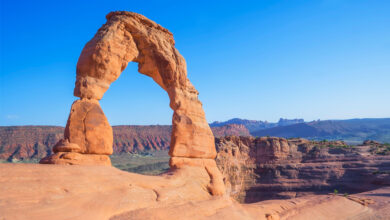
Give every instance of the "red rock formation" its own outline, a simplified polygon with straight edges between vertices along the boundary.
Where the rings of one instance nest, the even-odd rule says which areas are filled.
[[[171,126],[156,125],[154,126],[113,126],[114,140],[114,154],[129,153],[133,153],[142,152],[148,150],[169,150],[171,131]]]
[[[217,163],[224,176],[231,195],[240,201],[253,202],[267,199],[284,198],[291,198],[314,193],[329,193],[336,189],[341,193],[352,193],[365,191],[383,186],[390,185],[390,155],[375,154],[371,146],[347,146],[343,141],[323,141],[319,142],[302,139],[288,139],[273,137],[254,138],[250,137],[226,137],[216,139],[216,145],[218,150]]]
[[[250,157],[250,151],[251,141],[254,139],[249,137],[248,138],[232,136],[224,138],[216,138],[216,144],[218,153],[216,160],[217,164],[224,176],[224,179],[227,190],[231,197],[232,197],[239,201],[244,201],[246,197],[246,192],[249,188],[255,184],[256,180],[255,167],[256,169],[255,159]]]
[[[174,112],[172,120],[172,136],[170,152],[171,156],[195,158],[215,158],[216,154],[213,135],[205,119],[205,115],[200,102],[197,97],[198,93],[188,79],[187,74],[185,60],[174,47],[173,35],[167,30],[154,22],[139,14],[128,12],[113,12],[107,15],[107,23],[102,27],[91,41],[87,43],[80,56],[77,66],[77,80],[74,95],[82,98],[101,99],[104,93],[112,82],[116,80],[129,62],[134,61],[139,63],[139,72],[153,78],[168,94],[171,100],[170,105]]]
[[[203,172],[203,168],[194,166],[184,168],[178,172],[157,176],[147,176],[121,171],[115,168],[106,166],[53,166],[34,164],[0,164],[0,216],[4,219],[21,219],[38,220],[45,219],[68,220],[102,219],[123,220],[136,220],[153,219],[157,220],[176,219],[190,220],[195,219],[264,220],[277,219],[390,219],[388,196],[390,187],[377,191],[372,191],[364,195],[343,196],[329,195],[302,197],[288,200],[275,200],[249,204],[239,204],[227,196],[213,197],[204,188],[204,184],[207,184],[207,173],[204,179],[199,179],[199,174]]]
[[[65,131],[64,135],[64,139],[69,141],[69,143],[77,144],[79,148],[77,151],[71,150],[74,152],[85,154],[111,155],[113,152],[112,146],[113,140],[113,134],[112,129],[107,120],[102,110],[98,101],[94,100],[85,100],[78,100],[73,103]],[[56,147],[52,150],[55,152],[61,151]]]
[[[206,120],[202,105],[198,98],[198,92],[188,79],[185,60],[176,49],[172,33],[154,22],[141,15],[130,12],[112,12],[106,15],[107,23],[101,27],[93,38],[87,43],[82,51],[78,61],[76,70],[77,74],[75,86],[74,95],[82,99],[73,103],[71,111],[65,131],[64,139],[55,146],[55,154],[41,160],[41,163],[66,164],[94,164],[109,165],[110,163],[108,155],[112,153],[112,130],[107,121],[98,102],[103,96],[112,82],[116,80],[129,62],[133,61],[139,63],[139,72],[150,77],[166,91],[170,99],[170,106],[174,112],[172,119],[172,125],[171,144],[169,153],[172,158],[170,162],[171,167],[177,169],[187,166],[198,166],[203,168],[210,178],[209,190],[214,195],[224,194],[224,188],[220,173],[215,163],[209,162],[214,160],[216,153],[213,134]],[[201,158],[205,162],[198,162]]]
[[[113,151],[112,147],[113,139],[112,129],[107,120],[97,100],[82,99],[75,101],[72,105],[71,112],[68,119],[64,134],[64,138],[59,141],[53,148],[54,154],[46,157],[41,160],[40,163],[47,164],[69,164],[92,165],[96,164],[105,165],[111,165],[110,159],[107,155],[111,155]]]
[[[51,147],[55,145],[63,136],[64,128],[57,126],[0,126],[0,159],[6,160],[19,159],[17,160],[30,159],[40,159],[46,156],[51,153]]]

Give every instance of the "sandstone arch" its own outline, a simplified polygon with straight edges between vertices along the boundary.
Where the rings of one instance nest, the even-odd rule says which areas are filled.
[[[106,16],[107,21],[84,47],[78,61],[76,71],[77,75],[75,84],[74,95],[81,98],[73,103],[64,134],[64,139],[57,143],[53,150],[55,154],[41,160],[41,163],[62,164],[90,164],[111,165],[108,155],[112,154],[112,145],[113,141],[112,130],[98,102],[103,96],[112,82],[116,80],[130,61],[138,62],[138,71],[150,77],[168,93],[170,100],[170,106],[173,110],[171,146],[169,153],[171,157],[170,164],[171,168],[180,168],[186,166],[192,166],[203,167],[207,172],[212,183],[211,192],[215,194],[222,194],[223,190],[222,177],[215,163],[216,151],[214,143],[214,137],[206,120],[202,105],[198,98],[198,92],[188,79],[185,60],[176,49],[172,33],[142,15],[130,12],[111,12]]]

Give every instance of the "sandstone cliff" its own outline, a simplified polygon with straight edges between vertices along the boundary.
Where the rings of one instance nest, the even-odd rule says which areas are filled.
[[[38,159],[42,158],[51,153],[51,149],[63,136],[64,128],[57,126],[5,126],[0,128],[0,159],[6,160],[19,159]]]
[[[230,189],[231,195],[240,201],[253,202],[267,199],[284,198],[292,198],[309,194],[324,194],[332,192],[347,193],[360,192],[383,186],[390,186],[390,155],[387,155],[386,146],[380,147],[374,145],[358,146],[349,146],[341,141],[327,142],[317,142],[304,139],[288,139],[272,137],[255,138],[251,137],[227,137],[215,139],[218,153],[217,163],[224,175]]]

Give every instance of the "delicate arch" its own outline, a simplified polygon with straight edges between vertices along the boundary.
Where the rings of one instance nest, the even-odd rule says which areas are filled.
[[[107,23],[100,28],[92,40],[86,44],[80,56],[77,66],[77,77],[74,95],[81,98],[96,99],[100,100],[112,82],[116,80],[129,62],[133,61],[139,64],[139,72],[151,77],[168,93],[170,100],[170,106],[174,112],[172,120],[171,156],[197,158],[215,158],[216,154],[213,135],[207,123],[201,103],[198,99],[198,93],[187,77],[186,62],[175,47],[173,36],[168,30],[143,16],[132,12],[112,12],[107,15]]]
[[[99,101],[107,90],[112,82],[116,80],[130,61],[138,62],[138,72],[151,77],[168,93],[170,100],[170,106],[174,111],[172,119],[172,131],[170,149],[170,165],[173,170],[186,170],[187,166],[197,167],[201,169],[200,180],[208,175],[209,181],[207,187],[212,195],[222,195],[225,191],[223,178],[215,163],[216,151],[214,143],[214,137],[206,120],[202,105],[198,98],[198,93],[187,77],[186,64],[184,59],[175,48],[173,36],[169,31],[143,16],[132,12],[112,12],[107,15],[107,22],[101,27],[93,38],[87,43],[82,51],[77,64],[74,95],[81,98],[73,103],[70,112],[64,134],[64,138],[53,147],[54,154],[42,159],[40,163],[52,164],[111,165],[109,156],[113,151],[113,132],[100,106]]]

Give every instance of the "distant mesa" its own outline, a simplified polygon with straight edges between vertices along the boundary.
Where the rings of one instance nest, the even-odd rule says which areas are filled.
[[[223,126],[229,124],[235,124],[244,125],[251,133],[256,131],[274,127],[283,126],[301,123],[305,123],[303,119],[286,119],[280,118],[278,122],[274,123],[266,121],[255,120],[251,120],[236,118],[234,118],[223,122],[219,122],[217,121],[210,124],[211,127],[216,127]]]
[[[353,144],[360,144],[366,139],[375,140],[383,143],[390,142],[390,118],[369,118],[365,119],[332,120],[316,121],[294,124],[285,126],[281,126],[265,129],[255,131],[250,133],[254,136],[274,136],[287,138],[298,137],[306,138],[316,140],[321,140],[325,139],[334,140],[343,140]]]

